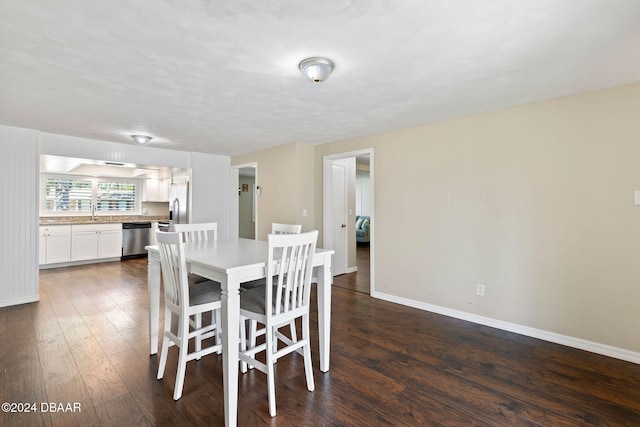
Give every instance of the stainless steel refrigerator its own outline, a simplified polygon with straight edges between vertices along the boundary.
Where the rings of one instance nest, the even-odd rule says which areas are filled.
[[[189,223],[189,188],[188,183],[174,183],[169,186],[170,216],[170,230],[173,224],[182,224]]]

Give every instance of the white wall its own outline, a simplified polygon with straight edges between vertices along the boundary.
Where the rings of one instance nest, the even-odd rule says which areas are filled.
[[[37,131],[0,125],[0,145],[2,152],[0,159],[0,182],[2,198],[0,205],[0,216],[4,225],[0,242],[0,307],[35,301],[39,300],[38,281],[38,159]]]

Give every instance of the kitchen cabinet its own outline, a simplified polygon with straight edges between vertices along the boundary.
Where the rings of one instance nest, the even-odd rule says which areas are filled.
[[[71,225],[54,225],[52,226],[39,226],[39,264],[47,264],[69,262],[71,257]]]
[[[119,222],[114,224],[89,224],[73,225],[71,233],[71,261],[80,261],[97,259],[122,257],[122,226]]]
[[[169,200],[169,191],[170,179],[145,179],[145,201],[154,201],[165,202]]]

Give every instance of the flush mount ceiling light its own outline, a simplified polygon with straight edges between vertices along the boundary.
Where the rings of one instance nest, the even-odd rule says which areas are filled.
[[[131,137],[134,141],[135,143],[140,144],[144,144],[149,142],[152,138],[152,137],[145,135],[131,135]]]
[[[314,83],[318,83],[326,80],[334,69],[334,64],[330,59],[319,57],[312,57],[304,60],[299,64],[299,68],[310,81]]]

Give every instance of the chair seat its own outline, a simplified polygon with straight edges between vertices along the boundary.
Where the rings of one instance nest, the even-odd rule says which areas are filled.
[[[189,285],[193,285],[199,283],[208,281],[209,280],[205,278],[197,275],[195,274],[189,273],[188,276],[188,283]]]
[[[251,281],[241,283],[240,286],[243,290],[247,290],[252,289],[258,287],[264,287],[266,284],[266,278],[261,278],[263,279],[259,279]]]
[[[265,285],[260,287],[255,287],[251,289],[248,289],[240,293],[240,306],[241,310],[245,310],[253,313],[257,313],[262,315],[266,315],[265,306]],[[275,284],[273,288],[274,295],[277,291],[277,287]],[[275,311],[275,304],[272,308],[273,311]]]
[[[222,300],[221,299],[221,287],[220,283],[208,280],[209,281],[202,282],[189,286],[189,305],[192,306],[205,304]]]
[[[257,286],[250,289],[247,289],[240,293],[240,309],[264,315],[266,314],[265,307],[265,286],[264,284],[261,286]]]

